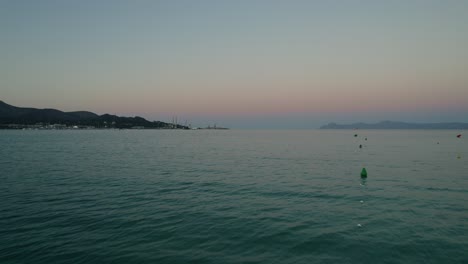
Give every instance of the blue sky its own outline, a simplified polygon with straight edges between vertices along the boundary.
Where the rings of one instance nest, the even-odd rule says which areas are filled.
[[[13,105],[68,110],[89,110],[102,114],[139,115],[152,120],[170,121],[173,115],[199,126],[215,123],[238,128],[309,128],[332,122],[395,120],[423,122],[458,121],[468,122],[468,19],[468,1],[206,1],[20,1],[0,1],[0,32],[2,39],[0,50],[0,99]]]

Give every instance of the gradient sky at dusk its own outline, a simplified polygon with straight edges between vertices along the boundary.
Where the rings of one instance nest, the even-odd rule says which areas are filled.
[[[429,0],[413,1],[260,1],[250,0],[228,1],[194,1],[190,0],[144,1],[95,0],[91,1],[7,0],[0,2],[0,99],[12,105],[60,109],[66,111],[81,110],[130,116],[139,115],[152,120],[170,121],[173,115],[201,127],[212,123],[239,128],[303,128],[316,127],[329,122],[343,122],[393,120],[424,122],[459,121],[468,123],[468,1],[433,1]]]

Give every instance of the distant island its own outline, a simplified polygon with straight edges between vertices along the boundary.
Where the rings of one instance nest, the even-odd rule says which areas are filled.
[[[382,122],[372,124],[364,123],[342,124],[330,123],[319,128],[321,129],[468,129],[468,123],[453,122],[449,123],[413,123],[390,121],[380,121]]]
[[[141,117],[122,117],[108,114],[100,115],[87,111],[65,112],[54,109],[44,109],[17,107],[8,104],[0,100],[0,129],[110,129],[114,128],[121,129],[190,129],[190,127],[177,124],[178,123],[167,123],[159,121],[149,121]]]

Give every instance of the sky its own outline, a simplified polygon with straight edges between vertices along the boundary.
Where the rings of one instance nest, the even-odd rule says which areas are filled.
[[[446,0],[393,0],[308,1],[258,0],[178,0],[156,1],[87,0],[73,1],[51,0],[2,0],[0,6],[0,100],[16,106],[59,109],[64,111],[87,110],[101,114],[108,113],[126,116],[141,116],[151,120],[170,121],[175,115],[181,123],[186,121],[195,126],[217,125],[235,128],[315,128],[330,122],[345,123],[387,120],[419,122],[468,122],[468,1]]]

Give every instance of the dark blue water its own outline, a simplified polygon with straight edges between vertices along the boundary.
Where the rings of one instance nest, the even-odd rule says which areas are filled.
[[[0,263],[468,263],[468,145],[465,138],[457,139],[454,131],[328,131],[316,130],[294,131],[222,131],[93,130],[89,131],[0,131]],[[366,167],[369,175],[364,181],[359,175],[362,167]]]

